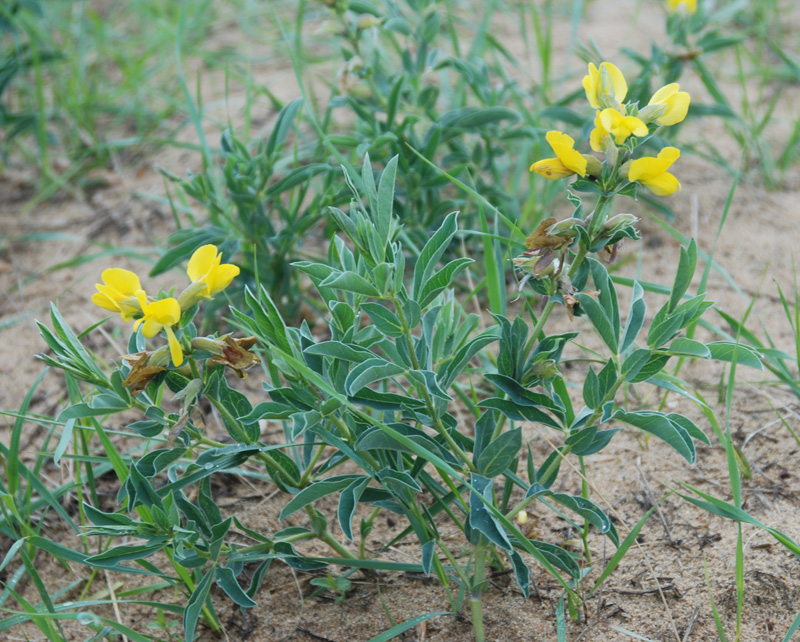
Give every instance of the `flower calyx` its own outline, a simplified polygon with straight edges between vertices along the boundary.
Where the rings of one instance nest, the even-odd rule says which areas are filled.
[[[233,338],[229,334],[218,338],[198,337],[191,339],[192,349],[199,350],[211,353],[210,363],[226,366],[231,368],[241,380],[247,377],[246,371],[261,361],[258,356],[249,350],[257,343],[256,337]]]
[[[154,351],[147,351],[121,356],[122,360],[126,361],[131,367],[129,374],[121,384],[130,390],[132,396],[136,397],[145,390],[154,377],[167,370],[167,365],[169,361],[169,354],[167,346]]]

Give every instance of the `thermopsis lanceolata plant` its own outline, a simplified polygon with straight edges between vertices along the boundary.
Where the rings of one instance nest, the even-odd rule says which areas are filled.
[[[489,327],[454,295],[453,285],[475,266],[472,258],[443,259],[459,232],[457,212],[446,215],[411,265],[400,240],[401,223],[395,215],[397,158],[389,160],[377,181],[368,155],[358,178],[344,167],[342,180],[353,195],[348,212],[331,206],[326,213],[341,232],[330,242],[327,262],[296,261],[292,267],[312,283],[325,314],[315,328],[287,323],[266,288],[246,289],[242,306],[231,308],[231,322],[246,334],[198,336],[192,320],[203,300],[211,300],[239,275],[212,244],[201,247],[190,257],[187,272],[191,282],[178,296],[147,297],[136,274],[117,269],[106,270],[93,302],[135,323],[128,350],[108,377],[53,308],[54,330],[41,329],[53,353],[44,360],[66,371],[74,403],[60,414],[66,438],[98,436],[119,480],[118,510],[103,512],[89,496],[82,509],[92,525],[83,538],[104,543],[93,555],[38,538],[39,547],[92,567],[155,575],[187,596],[181,611],[187,640],[193,639],[200,616],[214,629],[219,626],[209,594],[214,582],[243,609],[253,606],[272,559],[309,572],[335,566],[431,573],[444,585],[454,613],[469,604],[476,641],[486,640],[481,607],[490,569],[511,569],[526,596],[532,583],[531,566],[549,573],[564,589],[560,607],[580,618],[580,603],[603,581],[633,541],[644,519],[629,533],[619,533],[599,499],[590,498],[586,482],[580,495],[555,490],[564,459],[575,458],[582,471],[584,459],[608,447],[623,423],[658,438],[691,463],[696,459],[695,440],[708,441],[702,430],[683,414],[621,408],[615,397],[622,385],[676,386],[660,376],[672,356],[730,359],[733,344],[700,342],[680,336],[711,304],[702,295],[686,296],[697,260],[694,243],[681,250],[671,293],[645,329],[645,290],[635,282],[630,306],[623,312],[603,260],[613,259],[623,238],[637,239],[632,215],[611,213],[615,195],[632,196],[640,183],[661,195],[676,191],[679,181],[666,171],[680,153],[668,147],[655,158],[636,158],[637,143],[684,116],[690,97],[671,86],[658,91],[647,107],[625,103],[625,80],[613,64],[591,67],[584,83],[589,101],[600,110],[591,143],[605,158],[579,154],[568,135],[551,131],[547,137],[557,157],[536,162],[533,169],[552,179],[580,174],[571,189],[597,194],[596,206],[586,214],[581,198],[567,188],[576,211],[570,219],[544,221],[528,240],[528,251],[514,262],[545,302],[532,329],[523,317],[495,316]],[[211,475],[245,470],[265,472],[284,498],[281,519],[292,517],[294,524],[274,533],[260,533],[234,513],[223,516],[211,493]],[[580,335],[573,316],[585,318],[604,344],[601,367],[569,382],[560,364],[566,346]],[[405,529],[386,546],[405,540],[419,545],[416,563],[391,563],[364,545],[378,515],[387,512],[399,516]],[[526,520],[549,510],[582,532],[582,554],[529,537]],[[121,457],[108,435],[109,416],[128,420],[132,410],[139,416],[123,430],[150,440],[139,456]],[[605,537],[620,553],[587,587],[594,565],[587,543],[593,530]],[[253,400],[227,383],[227,368],[240,377],[261,363],[264,392]],[[551,431],[549,454],[538,462],[525,437],[530,426]],[[296,543],[316,538],[329,547],[333,557],[310,557],[299,552]],[[260,430],[264,422],[283,426],[282,443],[265,443]],[[347,577],[334,577],[332,567],[318,585],[346,594]],[[210,438],[209,403],[228,437],[221,441]],[[337,494],[337,511],[325,514],[318,500]],[[552,333],[552,309],[563,305],[568,313]],[[167,342],[148,352],[145,343],[163,333]],[[150,558],[161,551],[172,568],[161,569]],[[328,525],[335,519],[345,539],[337,541]],[[570,396],[568,383],[583,389],[581,398]],[[134,538],[140,543],[115,545],[119,536]]]

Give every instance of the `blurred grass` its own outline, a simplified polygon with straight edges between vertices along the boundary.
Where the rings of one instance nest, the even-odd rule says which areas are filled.
[[[25,166],[37,169],[37,200],[44,200],[64,188],[80,198],[82,188],[92,186],[86,175],[97,167],[110,168],[135,165],[155,149],[172,143],[186,124],[184,99],[176,77],[174,51],[181,11],[180,3],[155,0],[63,1],[27,0],[0,4],[0,32],[4,37],[0,61],[0,119],[2,166]],[[233,21],[243,28],[257,6],[248,0],[201,0],[188,3],[179,45],[193,70],[228,64],[230,53],[223,44],[214,44],[213,33]]]

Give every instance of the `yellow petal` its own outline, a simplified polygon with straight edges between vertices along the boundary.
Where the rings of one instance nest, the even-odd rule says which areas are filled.
[[[622,114],[617,110],[610,107],[599,112],[597,118],[604,129],[608,132],[613,134],[617,129],[623,118]]]
[[[218,261],[217,247],[212,244],[207,244],[197,249],[193,254],[187,266],[187,274],[193,282],[205,276],[214,266]]]
[[[114,312],[119,312],[119,307],[115,301],[105,294],[101,292],[97,292],[91,297],[91,301],[95,304],[107,310]],[[102,286],[97,285],[98,289]]]
[[[688,93],[679,91],[670,96],[666,101],[667,111],[656,120],[661,126],[670,126],[681,122],[686,118],[691,99]]]
[[[672,194],[681,189],[681,185],[675,176],[667,172],[665,172],[656,177],[643,183],[650,191],[659,196],[667,196]]]
[[[606,93],[613,92],[614,97],[618,102],[622,103],[627,93],[627,84],[621,71],[614,65],[608,62],[604,62],[600,64],[601,79],[602,77],[602,71],[605,70],[608,74],[611,81],[612,87],[602,87],[603,92]]]
[[[231,264],[222,264],[212,271],[207,278],[208,286],[211,296],[225,289],[240,272],[239,267]]]
[[[634,136],[640,137],[645,136],[649,133],[649,131],[645,123],[638,118],[631,116],[626,116],[624,120],[626,129],[631,132]]]
[[[172,360],[175,366],[179,366],[183,363],[184,357],[181,346],[174,332],[170,326],[167,326],[165,330],[167,335],[170,352]]]
[[[549,158],[538,161],[531,166],[530,170],[539,174],[550,180],[558,180],[575,174],[570,170],[557,158]]]
[[[658,157],[645,157],[632,161],[628,177],[630,181],[641,181],[643,182],[651,180],[668,170],[671,165],[679,158],[680,152],[677,148],[671,147],[666,147],[659,152]]]
[[[103,271],[101,277],[105,284],[125,296],[132,296],[134,292],[141,289],[139,277],[134,272],[119,268],[111,268]]]
[[[574,150],[574,140],[566,134],[555,130],[551,130],[546,134],[546,139],[552,148],[561,164],[572,173],[576,173],[583,177],[585,176],[587,161],[577,150]]]
[[[136,328],[139,323],[143,321],[142,330],[142,334],[147,338],[153,338],[160,332],[163,327],[163,325],[153,318],[148,316],[138,321],[134,327]]]
[[[690,15],[695,13],[697,9],[697,0],[668,0],[668,9],[673,12],[681,9],[685,11]]]
[[[679,90],[679,83],[671,83],[666,85],[655,92],[648,103],[650,105],[664,103]]]
[[[554,148],[554,145],[564,145],[570,147],[574,147],[575,140],[565,133],[555,130],[547,131],[546,138],[547,142]]]
[[[148,306],[145,313],[148,318],[152,318],[159,323],[163,325],[172,325],[176,323],[180,320],[181,313],[180,306],[175,298],[167,298],[161,300],[155,301]]]
[[[600,73],[596,66],[592,63],[588,63],[588,74],[584,77],[582,82],[586,95],[588,101],[594,109],[598,109],[599,105],[597,98],[598,91],[600,84]]]
[[[602,142],[604,137],[609,134],[601,127],[596,127],[592,131],[590,135],[590,146],[593,151],[598,152],[602,152],[604,151]]]

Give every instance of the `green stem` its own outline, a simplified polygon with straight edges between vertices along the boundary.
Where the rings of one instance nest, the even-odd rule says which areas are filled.
[[[603,414],[603,407],[608,401],[613,400],[619,388],[625,381],[624,377],[619,377],[615,383],[592,414],[583,425],[585,428],[590,426]],[[546,478],[550,476],[556,467],[564,457],[570,453],[572,449],[571,445],[566,445],[560,450],[556,449],[560,456],[552,461],[539,475],[540,478]],[[513,520],[515,516],[536,498],[526,498],[521,501],[510,510],[506,515],[508,519]]]
[[[189,359],[189,364],[192,374],[193,379],[197,379],[202,381],[202,378],[198,369],[195,359]]]
[[[381,507],[375,507],[369,516],[364,522],[368,533],[371,528],[372,523],[381,510]],[[363,533],[363,528],[362,530],[362,534],[360,538],[359,547],[359,556],[361,559],[365,559],[365,541],[366,537]]]
[[[475,570],[470,592],[470,607],[471,611],[475,642],[485,642],[485,634],[483,622],[482,605],[482,600],[487,547],[486,539],[481,536],[475,548],[474,566]]]
[[[339,554],[342,558],[354,560],[358,558],[334,538],[326,526],[320,531],[316,532],[317,538],[326,544],[334,551]],[[305,509],[311,519],[313,524],[317,523],[312,513],[313,509],[311,505],[307,505]]]
[[[549,317],[555,305],[555,302],[552,297],[548,297],[548,300],[542,312],[536,321],[535,325],[529,336],[528,340],[525,346],[524,351],[526,358],[532,349],[534,344],[537,340],[542,332],[543,328]]]
[[[174,560],[172,555],[166,547],[164,553],[172,564],[178,575],[181,580],[190,592],[193,593],[195,589],[195,584],[187,570],[180,564]],[[204,619],[211,629],[215,632],[220,632],[221,628],[214,614],[209,610],[208,606],[204,604],[201,611]]]
[[[602,226],[606,219],[607,212],[613,201],[613,195],[602,194],[599,197],[592,216],[589,228],[589,236],[592,240],[602,228]]]
[[[590,523],[585,519],[582,531],[582,539],[584,551],[584,556],[586,560],[587,564],[591,564],[592,560],[588,542],[588,536]],[[579,465],[582,477],[581,481],[582,489],[582,497],[587,500],[589,496],[589,490],[586,475],[584,458],[579,455]]]
[[[580,242],[576,255],[568,271],[567,276],[571,279],[574,275],[578,268],[582,263],[585,258],[587,253],[587,249],[583,243],[584,242]]]
[[[435,410],[434,403],[424,385],[420,389],[429,414],[434,423],[434,427],[445,440],[453,453],[457,455],[466,465],[469,470],[477,473],[477,469],[472,462],[468,455],[464,452],[447,431]],[[407,347],[413,367],[416,371],[420,369],[419,363],[414,349],[413,338],[403,311],[402,305],[396,295],[393,294],[390,298],[395,308],[399,320],[402,326]]]

